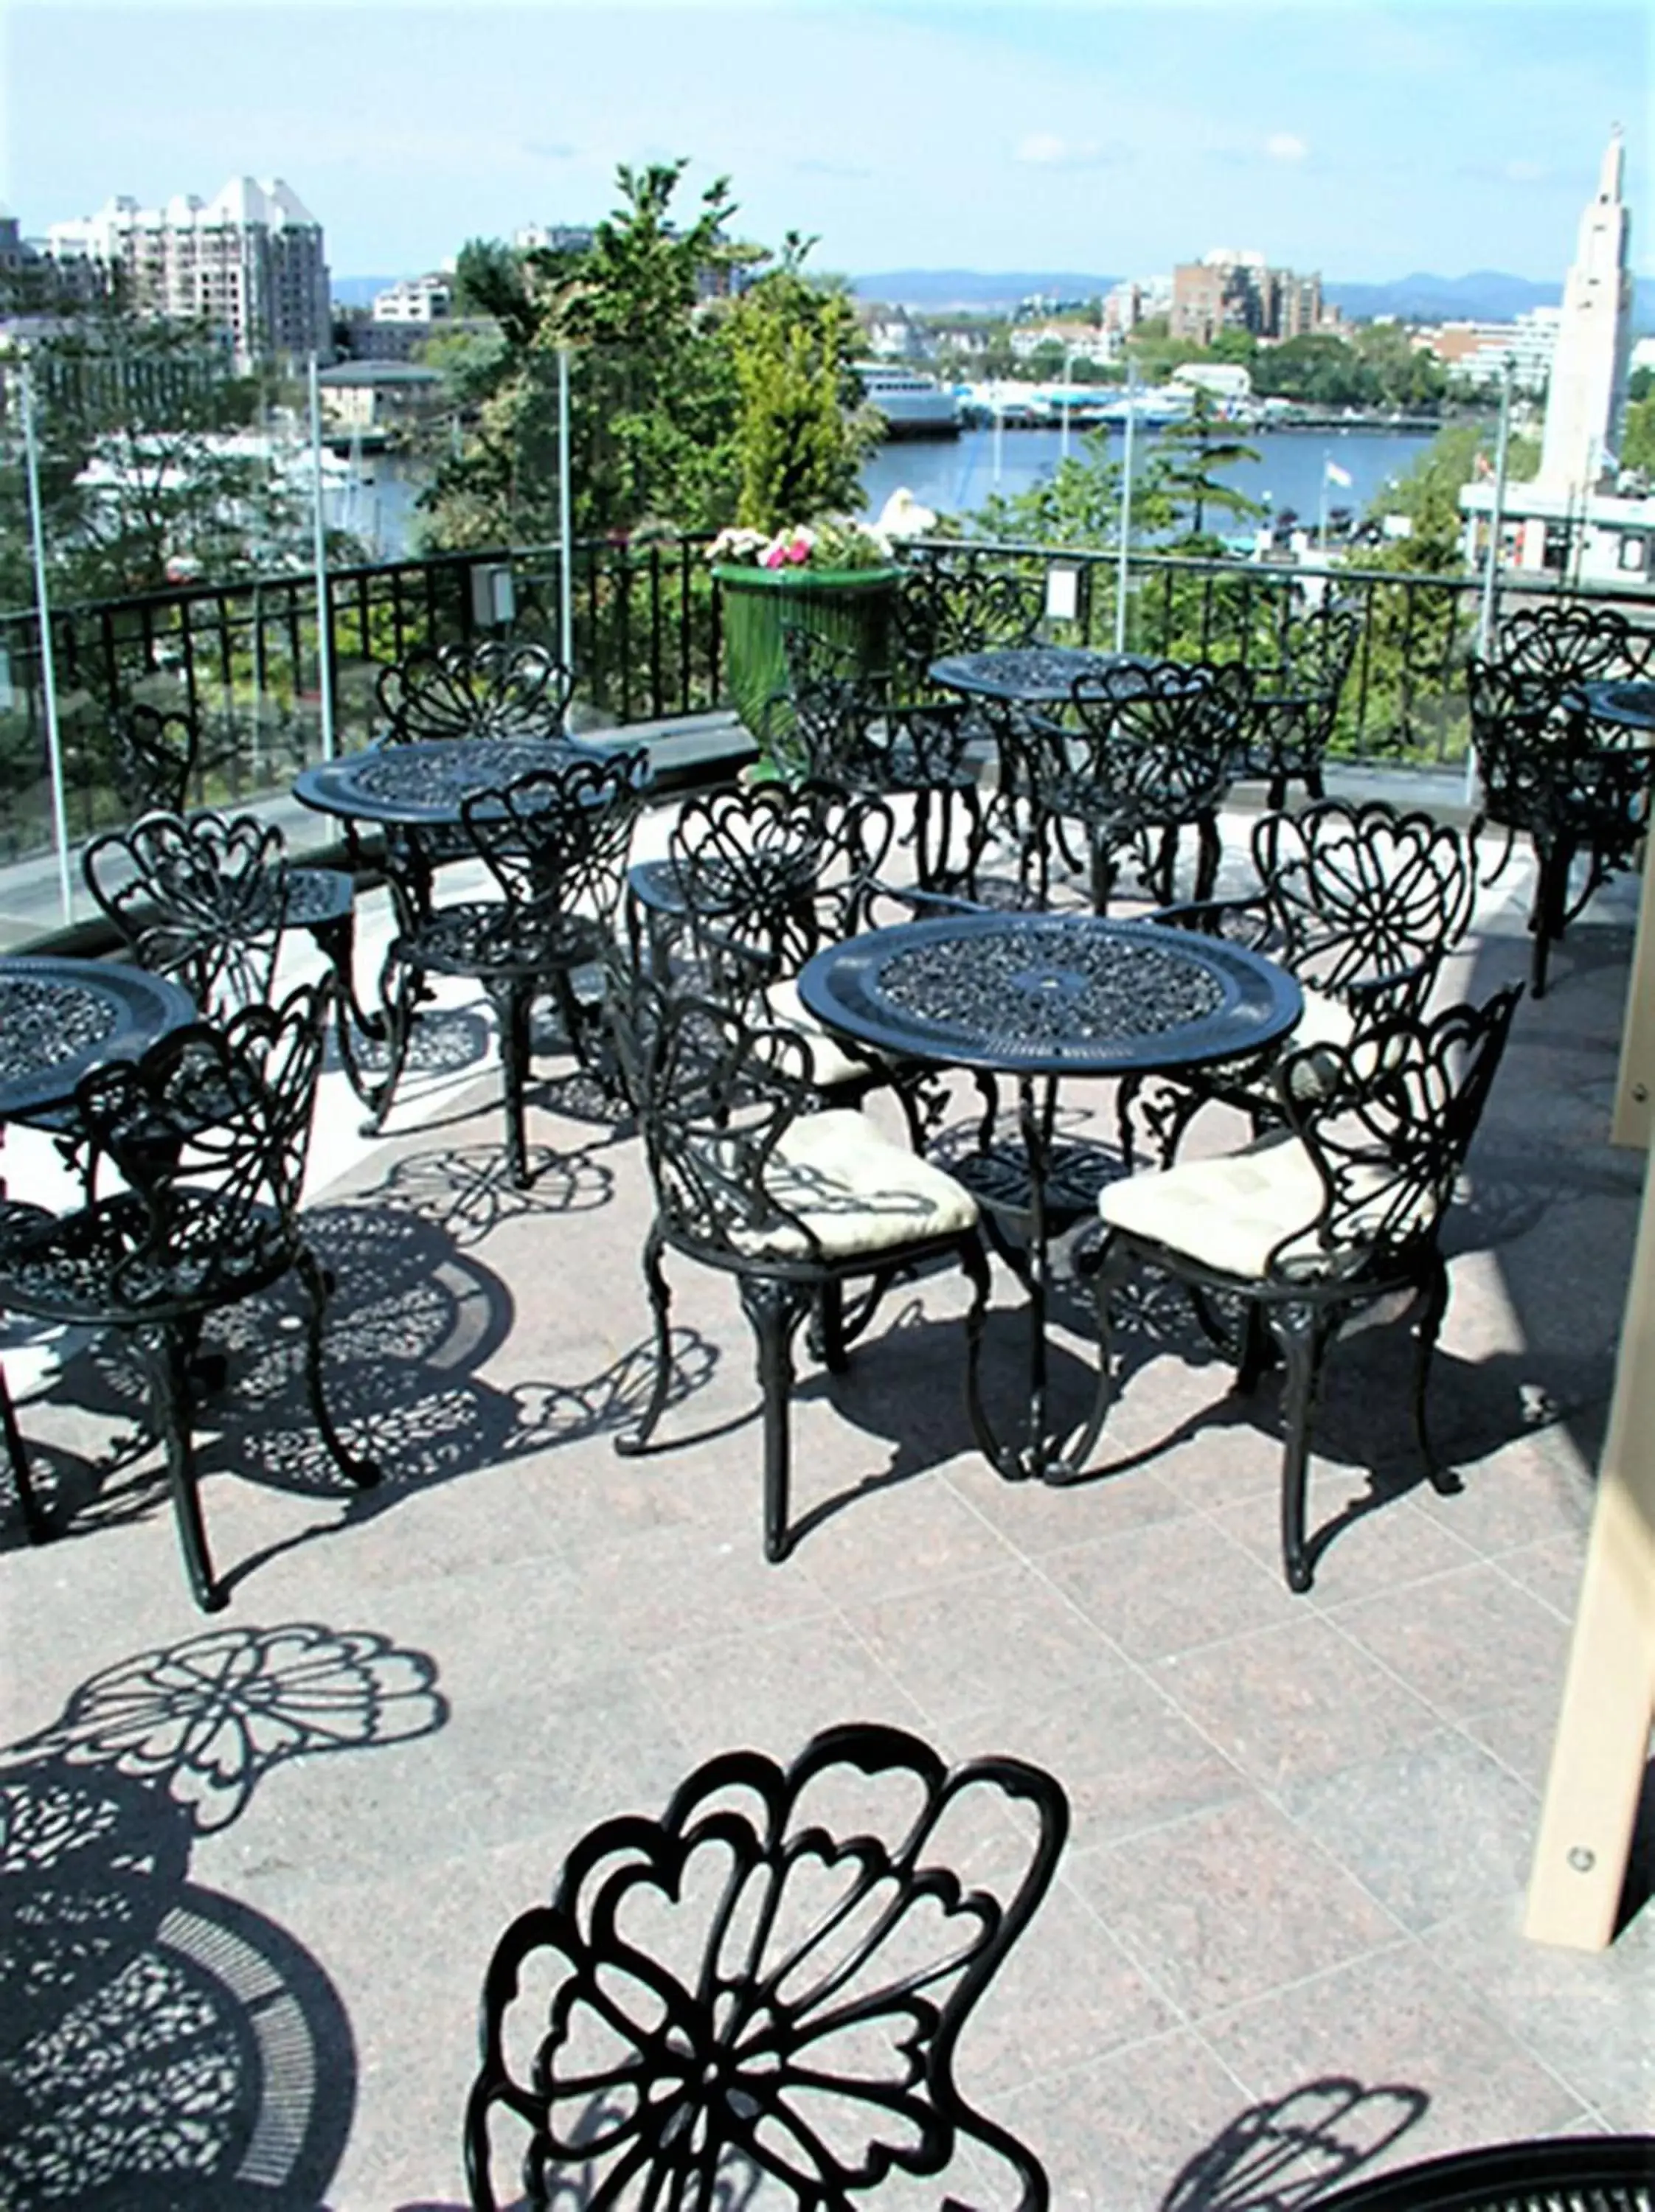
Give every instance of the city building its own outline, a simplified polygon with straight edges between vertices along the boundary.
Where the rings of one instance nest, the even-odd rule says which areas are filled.
[[[1625,396],[1633,289],[1628,264],[1629,214],[1622,199],[1623,144],[1616,125],[1603,155],[1597,191],[1582,213],[1576,257],[1565,282],[1546,407],[1540,468],[1534,481],[1506,486],[1500,513],[1500,561],[1522,570],[1557,573],[1567,583],[1655,575],[1655,496],[1616,482],[1615,461]],[[1494,519],[1495,485],[1486,478],[1464,486],[1458,502],[1464,520],[1463,551],[1468,566],[1484,560]]]
[[[1536,395],[1548,388],[1562,314],[1561,307],[1544,307],[1525,311],[1511,322],[1456,321],[1420,330],[1412,340],[1416,349],[1429,352],[1445,367],[1451,384],[1470,388],[1500,382],[1507,357],[1512,362],[1514,387],[1519,392]]]
[[[1173,271],[1169,333],[1200,347],[1209,347],[1222,330],[1235,329],[1267,340],[1281,342],[1322,328],[1323,314],[1319,273],[1307,275],[1269,265],[1262,252],[1220,247],[1210,250],[1199,262],[1178,265]]]
[[[319,398],[324,422],[337,428],[368,430],[390,428],[431,410],[442,402],[443,383],[438,372],[402,362],[372,361],[335,364],[318,373]]]
[[[283,179],[230,179],[212,201],[183,194],[158,209],[140,209],[131,197],[116,197],[92,216],[49,225],[46,252],[72,289],[77,276],[95,289],[114,291],[135,310],[180,319],[201,319],[228,331],[239,366],[274,356],[330,356],[330,297],[322,228]]]
[[[1074,319],[1055,319],[1036,325],[1018,325],[1009,333],[1009,349],[1014,359],[1025,362],[1044,349],[1060,347],[1067,357],[1106,366],[1120,358],[1120,342],[1114,333],[1091,322]]]
[[[375,295],[372,306],[372,319],[377,323],[414,323],[428,325],[449,319],[453,311],[453,282],[447,275],[435,274],[403,280]]]

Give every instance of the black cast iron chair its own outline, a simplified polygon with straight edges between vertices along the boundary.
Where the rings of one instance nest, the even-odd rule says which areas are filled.
[[[1043,906],[1048,903],[1056,861],[1086,866],[1092,910],[1105,915],[1126,857],[1134,857],[1141,882],[1165,903],[1172,899],[1180,832],[1193,829],[1198,845],[1193,894],[1201,900],[1210,894],[1220,857],[1218,811],[1243,765],[1251,679],[1243,666],[1162,662],[1117,668],[1075,682],[1070,720],[1030,716],[1001,739],[1013,749],[1007,783],[1026,810],[1019,872],[1025,890]],[[1077,855],[1068,842],[1070,830],[1078,832],[1084,851]]]
[[[1046,617],[1044,568],[1036,574],[985,568],[970,559],[921,555],[904,561],[893,607],[892,673],[898,697],[913,701],[940,696],[929,679],[929,666],[940,658],[994,649],[1028,647],[1037,641]]]
[[[1094,1254],[1100,1339],[1099,1397],[1080,1455],[1096,1443],[1112,1395],[1112,1308],[1116,1291],[1140,1267],[1160,1271],[1190,1287],[1205,1322],[1216,1298],[1237,1302],[1243,1316],[1236,1388],[1250,1391],[1263,1373],[1272,1337],[1287,1368],[1281,1521],[1286,1580],[1296,1592],[1311,1587],[1313,1559],[1305,1533],[1312,1415],[1323,1357],[1345,1321],[1384,1297],[1408,1292],[1419,1311],[1412,1409],[1418,1443],[1434,1488],[1449,1493],[1459,1481],[1434,1461],[1425,1421],[1429,1365],[1449,1295],[1439,1231],[1489,1092],[1521,991],[1512,987],[1478,1007],[1456,1005],[1427,1021],[1403,1016],[1372,1027],[1346,1049],[1318,1045],[1287,1055],[1275,1075],[1281,1125],[1240,1151],[1138,1175],[1106,1187],[1098,1202],[1104,1235]]]
[[[1315,2197],[1317,2212],[1655,2212],[1655,2135],[1596,2136],[1585,2133],[1573,2136],[1493,2144],[1391,2169]]]
[[[1482,798],[1482,819],[1529,838],[1535,860],[1536,885],[1528,922],[1532,938],[1530,988],[1536,1000],[1545,994],[1551,949],[1597,890],[1613,875],[1633,866],[1648,829],[1655,753],[1622,742],[1607,744],[1567,685],[1473,657],[1466,665],[1472,735]],[[1585,863],[1578,891],[1572,884],[1577,860]]]
[[[770,747],[794,781],[832,785],[855,794],[911,800],[916,880],[922,890],[971,896],[986,835],[978,793],[979,763],[992,745],[992,734],[981,715],[965,701],[934,695],[904,698],[900,681],[890,671],[861,672],[847,647],[838,641],[800,629],[783,639],[789,677],[783,700],[786,728]]]
[[[1014,1758],[985,1757],[949,1770],[930,1746],[897,1729],[862,1723],[823,1731],[785,1768],[756,1750],[727,1752],[696,1769],[658,1818],[620,1816],[592,1829],[566,1858],[549,1900],[529,1907],[505,1929],[488,1965],[480,2008],[481,2063],[466,2105],[464,2156],[476,2212],[568,2203],[697,2208],[781,2201],[808,2212],[877,2202],[882,2183],[936,2183],[939,2204],[967,2201],[1006,2212],[1044,2212],[1050,2187],[1035,2155],[966,2103],[952,2076],[960,2032],[1049,1888],[1069,1827],[1068,1802],[1056,1778]],[[998,1830],[1005,1849],[968,1857],[972,1843]]]
[[[75,1095],[75,1130],[96,1162],[106,1160],[122,1188],[71,1212],[28,1227],[0,1251],[0,1306],[48,1322],[124,1331],[137,1343],[149,1367],[154,1427],[166,1446],[169,1484],[188,1579],[198,1605],[213,1611],[226,1597],[212,1571],[198,1491],[192,1426],[195,1352],[206,1320],[297,1271],[309,1298],[306,1370],[311,1411],[330,1457],[358,1486],[378,1480],[377,1469],[349,1451],[332,1422],[321,1383],[322,1331],[329,1280],[301,1230],[299,1209],[331,986],[298,988],[279,1007],[249,1006],[222,1024],[199,1024],[163,1038],[136,1061],[113,1062],[87,1075]]]
[[[575,986],[578,970],[602,966],[613,943],[633,830],[644,788],[642,756],[628,754],[534,772],[464,801],[462,826],[472,854],[486,865],[499,896],[435,906],[395,939],[387,951],[381,997],[386,1010],[387,1065],[373,1099],[368,1130],[382,1127],[407,1059],[413,1028],[435,975],[480,982],[492,1003],[498,1024],[509,1173],[520,1188],[528,1182],[524,1094],[531,1061],[531,1015],[535,997],[550,992],[557,1003],[568,1042],[582,1067],[606,1078],[602,1009],[584,1001]]]
[[[1268,805],[1277,810],[1286,806],[1288,783],[1298,781],[1313,800],[1323,797],[1323,763],[1334,731],[1341,695],[1353,662],[1360,634],[1360,617],[1351,610],[1331,605],[1288,618],[1275,641],[1277,658],[1271,664],[1250,663],[1255,687],[1245,720],[1246,773],[1266,779]]]
[[[563,733],[563,719],[573,689],[573,676],[547,647],[537,644],[488,639],[416,650],[380,672],[375,694],[384,720],[383,738],[392,742],[423,742],[454,738],[556,738]]]
[[[1138,1117],[1156,1138],[1162,1164],[1169,1164],[1192,1116],[1208,1103],[1221,1102],[1249,1115],[1256,1133],[1278,1116],[1274,1072],[1285,1054],[1315,1044],[1348,1048],[1364,1026],[1394,1015],[1423,1011],[1444,958],[1463,938],[1474,912],[1477,884],[1476,846],[1467,836],[1419,811],[1402,811],[1383,801],[1321,799],[1297,812],[1266,812],[1253,825],[1250,855],[1259,889],[1248,896],[1164,908],[1153,920],[1238,942],[1287,967],[1302,986],[1305,1011],[1291,1035],[1278,1047],[1210,1068],[1124,1083],[1117,1098],[1123,1146],[1130,1158]]]
[[[110,712],[107,723],[113,775],[119,794],[131,816],[157,810],[181,814],[188,807],[200,763],[200,732],[196,719],[184,709],[161,710],[143,702],[119,702]]]
[[[42,1541],[48,1531],[30,1475],[27,1456],[3,1366],[0,1363],[0,1430],[27,1537],[31,1543]],[[0,1189],[0,1267],[17,1244],[50,1225],[52,1217],[46,1208],[9,1199]]]
[[[1538,608],[1522,609],[1507,616],[1500,626],[1494,657],[1500,665],[1513,676],[1534,681],[1551,700],[1570,686],[1586,681],[1636,680],[1647,672],[1655,641],[1649,633],[1634,630],[1623,614],[1613,607],[1591,607],[1579,603],[1555,602]]]
[[[812,782],[794,788],[773,784],[692,794],[684,802],[670,833],[666,857],[631,871],[634,913],[641,907],[655,955],[674,937],[689,948],[698,988],[739,1007],[755,1023],[785,1026],[805,1042],[812,1083],[822,1103],[855,1104],[874,1089],[892,1088],[918,1150],[924,1139],[926,1072],[874,1053],[860,1053],[817,1024],[799,999],[794,978],[822,947],[946,903],[920,890],[892,888],[884,878],[897,835],[891,805],[877,795]]]
[[[989,1284],[975,1200],[948,1176],[885,1137],[857,1110],[821,1108],[808,1042],[793,1030],[750,1022],[730,1003],[665,989],[635,973],[611,984],[611,1014],[628,1092],[638,1112],[656,1208],[642,1258],[654,1322],[656,1365],[652,1396],[636,1430],[616,1444],[628,1456],[646,1450],[672,1392],[669,1290],[662,1260],[668,1250],[733,1277],[756,1340],[764,1413],[764,1520],[766,1557],[778,1562],[789,1553],[789,1403],[793,1384],[792,1342],[801,1320],[815,1313],[824,1364],[837,1372],[887,1284],[907,1269],[952,1256],[964,1267],[974,1292],[965,1326],[968,1401],[975,1405],[979,1350]],[[869,1285],[855,1318],[846,1319],[843,1291],[855,1280]]]
[[[184,984],[203,1014],[222,1019],[241,1006],[271,1000],[283,933],[303,927],[327,961],[335,980],[336,1036],[342,1064],[360,1097],[366,1090],[355,1045],[358,1033],[372,1025],[356,1000],[354,978],[355,910],[353,878],[344,871],[291,865],[280,827],[246,814],[230,817],[205,809],[188,815],[154,811],[131,826],[92,839],[82,854],[82,877],[95,903],[141,965]]]

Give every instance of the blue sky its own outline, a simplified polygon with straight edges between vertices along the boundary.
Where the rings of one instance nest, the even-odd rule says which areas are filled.
[[[210,195],[234,173],[284,176],[323,222],[334,273],[406,273],[440,264],[469,235],[505,236],[526,221],[590,220],[611,206],[615,164],[687,155],[694,182],[731,175],[745,234],[774,243],[790,227],[819,234],[816,265],[855,272],[910,265],[1150,273],[1219,244],[1263,248],[1273,259],[1348,280],[1488,268],[1561,281],[1612,121],[1627,126],[1634,264],[1655,274],[1646,188],[1652,11],[1646,4],[1326,1],[973,5],[967,0],[745,0],[745,4],[440,4],[233,0],[165,5],[13,0],[3,14],[4,126],[0,194],[29,234],[125,191],[147,204],[186,190]]]

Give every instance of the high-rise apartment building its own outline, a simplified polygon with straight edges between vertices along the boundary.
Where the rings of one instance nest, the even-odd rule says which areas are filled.
[[[115,197],[94,216],[48,227],[46,253],[66,273],[81,270],[137,310],[177,319],[201,319],[229,332],[239,365],[276,356],[330,357],[330,293],[321,227],[283,179],[231,179],[211,201],[181,194],[160,209],[140,209],[131,197]]]
[[[1617,125],[1603,155],[1597,192],[1583,210],[1575,259],[1567,276],[1549,383],[1538,482],[1550,489],[1577,493],[1595,489],[1608,456],[1616,447],[1625,397],[1633,289],[1628,258],[1629,217],[1622,199],[1623,139]]]
[[[1223,329],[1238,329],[1264,339],[1284,340],[1316,331],[1323,319],[1320,274],[1305,275],[1268,265],[1262,252],[1220,247],[1210,251],[1200,262],[1177,265],[1173,273],[1173,293],[1169,326],[1171,334],[1197,346],[1209,346]]]

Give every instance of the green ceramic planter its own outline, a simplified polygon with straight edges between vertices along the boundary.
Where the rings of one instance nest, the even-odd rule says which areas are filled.
[[[900,573],[894,566],[849,571],[800,568],[772,570],[721,563],[712,571],[721,588],[724,686],[742,721],[760,744],[785,736],[792,723],[791,713],[778,696],[785,690],[788,674],[784,640],[790,632],[802,630],[848,646],[858,670],[873,671],[888,665],[894,590]]]

